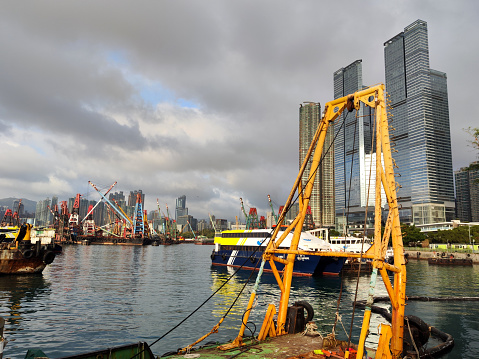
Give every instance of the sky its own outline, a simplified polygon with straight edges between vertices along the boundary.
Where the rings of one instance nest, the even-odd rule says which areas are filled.
[[[476,103],[478,76],[476,65],[479,53],[479,2],[472,0],[369,0],[305,1],[219,0],[197,1],[188,0],[119,2],[115,1],[39,1],[32,2],[4,1],[0,14],[0,128],[0,197],[18,197],[38,201],[55,195],[64,201],[78,193],[89,200],[98,200],[101,196],[88,184],[88,180],[104,191],[116,181],[113,191],[142,190],[145,195],[145,209],[154,210],[158,199],[162,211],[174,208],[177,196],[186,195],[189,213],[198,219],[208,218],[208,213],[229,220],[241,217],[240,196],[247,210],[255,206],[261,216],[270,210],[267,195],[271,195],[275,211],[286,199],[298,173],[299,105],[305,101],[325,103],[333,99],[333,72],[361,58],[364,86],[384,82],[384,43],[417,19],[428,22],[430,68],[447,73],[453,161],[454,171],[477,159],[477,153],[470,145],[471,136],[463,130],[470,126],[479,127],[472,104]]]

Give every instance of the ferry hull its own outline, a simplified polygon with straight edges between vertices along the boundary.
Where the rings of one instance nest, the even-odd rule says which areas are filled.
[[[345,262],[345,258],[323,257],[315,255],[308,256],[306,255],[298,255],[295,260],[293,275],[298,276],[306,276],[321,275],[338,276]],[[236,250],[222,249],[219,251],[213,251],[211,255],[212,265],[219,266],[226,266],[250,270],[254,269],[259,270],[261,259],[262,261],[262,253],[246,250]],[[265,262],[264,272],[272,272],[269,262]],[[283,271],[284,265],[280,263],[275,263],[279,272]]]

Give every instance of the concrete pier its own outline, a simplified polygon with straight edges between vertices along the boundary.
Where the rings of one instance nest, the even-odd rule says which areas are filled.
[[[472,259],[474,264],[479,264],[479,253],[468,253],[464,252],[446,251],[440,251],[442,250],[434,251],[420,251],[422,250],[405,250],[405,254],[408,254],[408,260],[428,260],[428,258],[442,257],[444,252],[444,257],[449,258],[451,254],[458,259]]]

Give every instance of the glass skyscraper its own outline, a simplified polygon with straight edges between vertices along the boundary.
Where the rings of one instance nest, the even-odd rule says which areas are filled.
[[[393,158],[398,167],[398,202],[401,207],[400,214],[402,220],[416,225],[448,221],[453,219],[455,209],[450,130],[447,91],[447,78],[445,73],[429,69],[429,58],[427,22],[418,19],[397,35],[384,43],[386,88],[389,98],[390,112],[393,116],[391,136],[392,144],[397,152],[393,152]]]
[[[462,168],[454,172],[455,179],[456,199],[456,218],[462,221],[469,222],[479,222],[479,162],[474,162],[468,167]]]
[[[373,210],[366,211],[367,206],[374,207],[375,197],[374,187],[375,183],[375,166],[376,158],[373,132],[373,126],[370,108],[361,107],[359,111],[354,110],[350,113],[344,112],[342,116],[336,120],[334,126],[336,139],[334,144],[335,188],[336,229],[343,233],[346,222],[350,230],[362,230],[366,227],[372,228],[373,220]],[[362,60],[357,60],[351,64],[334,72],[334,98],[337,99],[363,89],[362,76]]]
[[[315,178],[315,181],[309,204],[313,218],[316,227],[333,227],[335,223],[334,178],[334,151],[331,145],[333,137],[333,130],[331,126],[327,132],[323,149],[323,156]],[[321,116],[321,107],[319,103],[310,102],[306,102],[300,105],[299,114],[299,168],[302,165],[320,122]],[[310,175],[311,159],[306,168],[302,178],[302,186],[305,187]]]

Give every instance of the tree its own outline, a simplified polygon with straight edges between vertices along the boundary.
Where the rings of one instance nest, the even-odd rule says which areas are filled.
[[[479,150],[479,128],[475,128],[469,127],[468,128],[464,130],[469,133],[473,138],[472,142],[471,140],[470,142],[473,148],[475,148],[478,152]]]
[[[407,224],[401,224],[401,229],[403,241],[404,245],[412,242],[416,243],[417,242],[421,242],[425,240],[425,235],[421,232],[419,228],[418,228],[413,225],[411,226]]]

